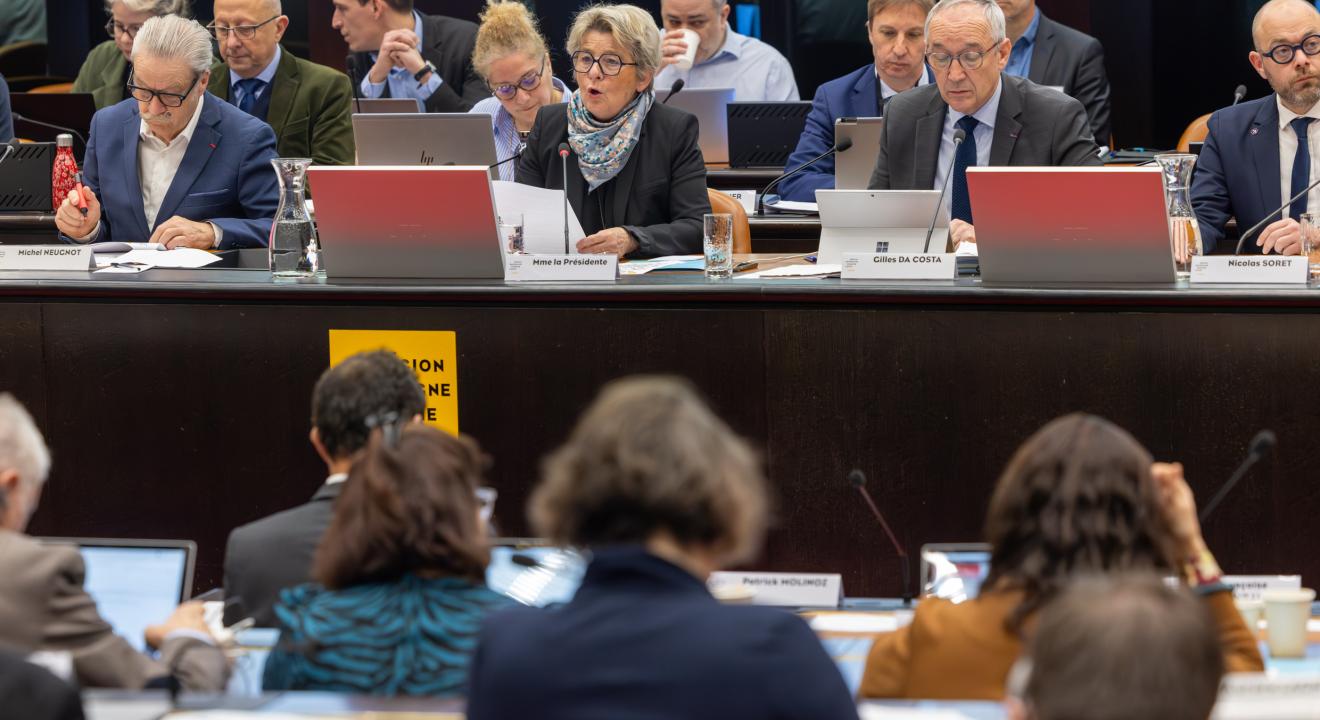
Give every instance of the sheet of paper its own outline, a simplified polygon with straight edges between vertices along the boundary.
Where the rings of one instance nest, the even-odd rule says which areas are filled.
[[[813,202],[779,200],[773,203],[767,203],[768,206],[774,209],[794,212],[819,213],[818,203]]]
[[[890,614],[872,613],[855,613],[840,612],[836,613],[824,613],[813,616],[809,625],[817,632],[872,633],[880,633],[897,631],[899,624],[897,618]]]
[[[135,249],[113,258],[113,262],[122,265],[140,264],[149,267],[172,268],[199,268],[220,261],[220,257],[212,253],[203,250],[192,248],[176,248],[169,250],[157,250]]]
[[[959,245],[955,252],[955,257],[979,257],[978,244],[965,242]]]
[[[90,246],[95,254],[109,253],[119,253],[128,252],[134,250],[164,250],[164,245],[160,243],[140,242],[115,242],[104,242],[92,243]]]
[[[564,238],[563,231],[565,204],[563,191],[540,188],[507,181],[495,180],[492,186],[497,213],[521,213],[523,217],[525,251],[530,254],[564,254]],[[586,235],[573,209],[568,207],[569,236],[569,254],[577,254],[576,243]]]
[[[680,255],[676,256],[666,256],[657,258],[624,262],[619,265],[619,275],[642,275],[656,270],[678,266],[695,261],[704,261],[704,257],[700,255]]]
[[[864,704],[859,707],[859,719],[864,720],[972,720],[969,716],[952,709],[909,707],[883,706],[871,704]]]
[[[762,271],[753,272],[735,276],[739,279],[818,277],[842,272],[842,264],[794,264]]]

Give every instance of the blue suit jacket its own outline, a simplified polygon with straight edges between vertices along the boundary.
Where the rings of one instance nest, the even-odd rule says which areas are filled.
[[[703,584],[687,572],[634,546],[597,550],[574,600],[558,609],[518,608],[493,615],[486,624],[469,672],[468,720],[485,720],[525,717],[541,720],[618,720],[667,718],[691,720],[809,720],[857,719],[854,702],[839,672],[810,628],[794,614],[771,608],[722,605],[708,594]]]
[[[221,249],[266,246],[279,199],[278,181],[271,160],[277,157],[275,136],[270,126],[207,92],[198,123],[177,172],[162,203],[157,218],[145,219],[137,158],[140,124],[138,103],[132,98],[98,111],[93,118],[84,165],[84,176],[102,204],[102,232],[91,241],[147,242],[157,224],[177,215],[191,220],[212,222],[223,231]]]
[[[1203,252],[1209,254],[1223,241],[1225,224],[1230,217],[1235,217],[1240,233],[1248,230],[1281,204],[1279,133],[1279,116],[1275,94],[1214,112],[1209,121],[1209,131],[1194,173],[1191,194],[1193,206],[1203,238]],[[1258,234],[1246,240],[1242,252],[1259,254],[1262,250],[1255,244]]]
[[[877,109],[876,84],[874,64],[869,64],[853,72],[822,84],[817,90],[799,142],[786,164],[785,172],[827,151],[834,143],[834,124],[837,119],[845,117],[874,117]],[[779,193],[785,200],[815,202],[815,189],[834,189],[835,158],[830,155],[781,183]]]
[[[8,86],[3,77],[4,76],[0,76],[0,143],[7,142],[15,137],[11,111]]]

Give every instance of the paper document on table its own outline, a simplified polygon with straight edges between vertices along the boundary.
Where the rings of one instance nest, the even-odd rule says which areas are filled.
[[[978,245],[973,242],[963,242],[956,248],[955,255],[957,257],[979,257]]]
[[[119,265],[121,272],[125,268],[137,267],[152,268],[199,268],[220,261],[220,257],[207,251],[194,248],[175,248],[167,250],[134,249],[117,256],[106,256],[111,269]]]
[[[803,213],[819,213],[819,208],[817,202],[799,201],[790,201],[781,199],[771,203],[766,203],[766,206],[772,209],[781,211]]]
[[[135,250],[165,250],[164,245],[160,243],[142,242],[98,242],[89,244],[95,254],[112,253],[123,253]]]
[[[521,213],[523,217],[525,252],[531,254],[564,254],[563,228],[565,215],[565,196],[563,191],[540,188],[508,181],[496,180],[492,184],[497,215],[503,213]],[[567,209],[569,229],[569,254],[577,254],[576,242],[586,236],[579,221],[571,206]]]
[[[864,720],[972,720],[968,715],[951,709],[892,706],[884,706],[869,704],[864,704],[859,707],[859,719]]]
[[[812,629],[817,632],[864,633],[883,633],[896,631],[899,627],[898,618],[891,614],[837,612],[839,613],[824,613],[813,616],[810,622]]]
[[[736,276],[739,279],[786,278],[811,277],[820,277],[842,273],[842,264],[794,264]]]
[[[642,275],[659,269],[668,269],[698,261],[702,261],[702,267],[684,269],[704,270],[704,257],[700,255],[678,255],[676,256],[667,256],[643,260],[632,260],[618,264],[620,275]]]

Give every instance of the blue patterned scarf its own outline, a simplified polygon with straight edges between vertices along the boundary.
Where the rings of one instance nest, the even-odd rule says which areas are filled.
[[[654,101],[654,94],[649,90],[642,92],[611,121],[602,122],[592,117],[582,100],[580,90],[573,93],[568,104],[569,144],[578,157],[579,167],[591,191],[615,177],[625,165],[639,138],[642,125]]]

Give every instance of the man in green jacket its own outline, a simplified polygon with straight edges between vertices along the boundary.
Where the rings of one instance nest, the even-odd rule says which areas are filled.
[[[311,157],[316,165],[353,165],[355,154],[351,118],[352,91],[347,75],[329,68],[298,58],[282,49],[279,43],[289,23],[278,0],[215,0],[214,21],[209,27],[216,38],[223,61],[212,68],[208,89],[211,93],[270,124],[275,133],[280,157]]]

